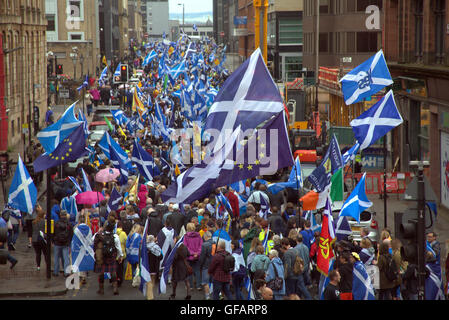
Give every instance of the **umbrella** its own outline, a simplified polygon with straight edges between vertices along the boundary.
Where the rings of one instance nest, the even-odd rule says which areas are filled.
[[[114,168],[106,168],[101,170],[96,174],[95,179],[98,182],[108,182],[113,181],[120,175],[120,171],[118,169]]]
[[[75,197],[77,204],[87,204],[92,205],[98,203],[103,200],[104,200],[104,197],[102,193],[93,191],[86,191],[75,196]]]

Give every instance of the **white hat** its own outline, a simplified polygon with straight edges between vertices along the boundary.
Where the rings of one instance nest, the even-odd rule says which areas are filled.
[[[175,203],[177,204],[173,204],[172,209],[175,210],[179,210],[179,204]]]

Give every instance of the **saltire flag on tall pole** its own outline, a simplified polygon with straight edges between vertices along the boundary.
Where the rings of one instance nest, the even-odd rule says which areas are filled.
[[[168,255],[166,259],[164,256],[163,264],[162,265],[163,269],[160,280],[159,285],[159,292],[163,294],[165,294],[168,281],[168,277],[171,266],[172,266],[175,254],[180,245],[183,244],[184,236],[182,236],[176,243],[175,245]]]
[[[351,148],[342,155],[344,164],[345,166],[351,159],[351,161],[354,160],[357,154],[360,149],[360,146],[359,142],[356,142]]]
[[[150,63],[156,56],[157,58],[157,54],[153,49],[152,51],[148,53],[143,62],[142,65],[144,67]]]
[[[334,256],[332,245],[335,241],[335,233],[333,223],[332,213],[329,198],[326,203],[325,209],[323,213],[322,220],[322,226],[319,241],[317,256],[317,270],[324,275],[327,276],[329,271],[330,263]]]
[[[108,68],[107,66],[106,66],[101,73],[98,81],[100,87],[101,87],[106,84],[105,80],[107,79],[108,72],[107,74]]]
[[[119,110],[110,110],[111,113],[114,119],[118,125],[125,125],[129,120],[125,115],[123,111],[124,110],[117,109]]]
[[[116,77],[120,77],[121,73],[120,69],[121,67],[121,62],[118,63],[120,64],[118,64],[113,76]]]
[[[348,237],[352,235],[352,230],[347,220],[346,216],[339,216],[335,224],[335,232],[337,239],[337,241],[346,240],[347,242],[348,238]]]
[[[110,149],[110,159],[114,167],[120,171],[119,184],[122,185],[126,184],[128,181],[128,174],[129,176],[128,170],[121,159],[116,150],[111,146]]]
[[[89,180],[83,168],[81,168],[82,175],[83,179],[83,186],[84,192],[88,191],[92,191]]]
[[[160,175],[159,169],[155,164],[153,159],[142,147],[135,139],[133,146],[132,156],[132,160],[136,165],[140,173],[144,176],[146,180],[150,181],[154,179],[152,177]]]
[[[322,192],[330,184],[331,180],[331,175],[335,173],[339,169],[343,167],[343,161],[337,139],[334,134],[331,141],[328,149],[324,158],[322,162],[308,177],[308,179],[317,192]]]
[[[108,215],[111,211],[115,210],[114,211],[118,209],[123,197],[114,187],[111,193],[109,201],[107,205],[107,209]]]
[[[193,30],[197,32],[198,32],[198,28],[197,28],[196,24],[193,24]]]
[[[234,72],[229,77],[224,83],[217,95],[214,102],[209,111],[206,120],[204,130],[219,130],[222,134],[217,138],[217,142],[214,147],[214,152],[220,149],[225,142],[223,135],[227,135],[240,125],[243,133],[250,129],[254,129],[274,115],[281,113],[284,109],[283,99],[266,66],[263,58],[261,54],[260,48],[257,48],[251,56]]]
[[[88,225],[83,222],[76,227],[74,231],[71,243],[71,250],[72,272],[83,272],[90,271],[94,270],[95,258],[93,247],[92,233],[91,229]]]
[[[303,188],[303,181],[301,168],[299,156],[295,159],[295,163],[293,167],[292,168],[289,178],[287,182],[274,183],[269,185],[268,189],[272,194],[276,194],[286,188],[291,188],[297,190],[301,188]]]
[[[87,138],[90,133],[88,129],[88,122],[86,117],[82,110],[80,109],[78,112],[78,120],[83,121],[83,125],[84,131],[86,138]]]
[[[143,238],[141,244],[140,252],[141,252],[139,261],[140,263],[140,276],[141,280],[139,289],[143,294],[145,297],[147,294],[147,283],[152,281],[151,278],[150,271],[150,267],[148,251],[146,239],[147,237],[149,220],[147,217],[145,224],[145,226],[143,234]]]
[[[348,216],[352,217],[360,223],[360,213],[372,206],[372,202],[368,200],[365,189],[366,171],[356,186],[344,203],[340,211],[339,216]]]
[[[77,191],[77,192],[81,193],[83,192],[77,181],[73,176],[69,176],[68,178],[74,185]]]
[[[356,103],[378,92],[385,87],[390,85],[393,83],[382,49],[380,51],[363,63],[352,70],[340,80],[346,105]]]
[[[86,148],[86,141],[83,127],[81,123],[78,123],[78,127],[59,143],[57,147],[49,153],[45,153],[38,157],[33,163],[34,168],[34,172],[38,172],[70,162],[74,161],[83,156],[88,154],[90,152]]]
[[[212,241],[218,245],[219,240],[220,241],[224,241],[225,243],[225,249],[231,254],[232,254],[231,243],[231,238],[224,228],[222,228],[215,231],[212,236]]]
[[[37,189],[19,154],[18,159],[16,170],[9,189],[8,201],[8,205],[13,208],[29,214],[33,214],[33,210],[35,205],[37,201]]]
[[[79,93],[82,89],[90,87],[89,86],[89,79],[87,74],[85,77],[85,79],[82,84],[82,85],[77,88],[77,90]]]
[[[38,133],[37,136],[44,149],[46,153],[50,153],[54,151],[62,140],[66,138],[83,122],[78,120],[75,115],[75,106],[78,101],[76,101],[65,111],[59,120],[55,123],[45,128]]]
[[[403,120],[397,108],[392,89],[385,96],[374,105],[363,113],[357,118],[351,121],[350,124],[352,126],[356,140],[360,143],[360,150],[363,150],[381,138],[388,132],[401,124]]]

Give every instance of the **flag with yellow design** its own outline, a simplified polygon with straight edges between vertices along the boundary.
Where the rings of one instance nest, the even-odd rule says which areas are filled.
[[[178,164],[176,164],[174,172],[176,176],[179,176],[181,174]]]
[[[102,61],[102,62],[106,67],[108,65],[107,60],[105,56],[103,56]]]
[[[135,200],[133,201],[137,201],[138,190],[138,186],[140,177],[140,174],[135,180],[132,185],[129,189],[127,195],[124,200],[125,202],[129,202],[129,199],[132,198]]]
[[[132,110],[133,112],[137,111],[140,117],[142,118],[142,116],[146,110],[145,106],[139,98],[137,94],[137,90],[138,89],[134,90],[133,99]]]
[[[317,257],[317,270],[324,275],[328,276],[330,262],[333,258],[334,254],[332,246],[335,241],[335,232],[333,224],[332,212],[329,199],[327,199],[325,209],[323,213],[321,231],[319,239]]]

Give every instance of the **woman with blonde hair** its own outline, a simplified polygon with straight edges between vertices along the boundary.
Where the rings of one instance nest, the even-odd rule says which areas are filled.
[[[35,251],[36,256],[35,258],[38,272],[40,269],[41,259],[41,255],[43,254],[46,262],[48,254],[46,240],[44,237],[45,229],[45,211],[41,208],[39,203],[36,208],[36,217],[32,223],[33,227],[32,228],[32,245]]]
[[[134,224],[127,238],[126,243],[126,248],[127,262],[131,264],[133,277],[134,277],[137,266],[139,262],[139,251],[140,245],[142,240],[143,228],[140,224]]]

